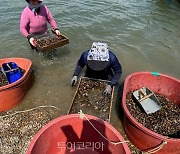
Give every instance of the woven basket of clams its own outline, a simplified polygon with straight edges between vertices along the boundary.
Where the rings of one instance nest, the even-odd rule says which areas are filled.
[[[49,51],[54,49],[65,45],[69,43],[69,39],[65,36],[61,34],[62,35],[58,36],[54,34],[52,35],[47,35],[36,37],[36,40],[35,40],[37,44],[37,47],[38,51]]]
[[[110,118],[112,105],[114,89],[113,87],[111,95],[104,95],[103,92],[108,84],[110,82],[106,80],[93,79],[85,77],[81,77],[76,91],[73,98],[71,106],[68,112],[68,114],[73,114],[78,113],[81,109],[83,112],[83,113],[96,116],[104,120],[105,121],[110,122]]]

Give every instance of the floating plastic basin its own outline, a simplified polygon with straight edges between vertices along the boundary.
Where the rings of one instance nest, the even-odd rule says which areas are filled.
[[[94,116],[86,115],[88,119],[87,121],[85,118],[81,119],[79,114],[71,114],[63,116],[51,121],[40,130],[33,138],[29,145],[27,150],[27,154],[113,154],[131,154],[126,142],[119,144],[115,145],[109,142],[105,138],[111,141],[117,142],[124,141],[123,137],[120,134],[115,128],[108,123]],[[104,137],[99,134],[101,133]]]
[[[160,74],[156,73],[156,74],[149,72],[135,72],[137,73],[130,74],[125,80],[123,93],[122,104],[125,115],[124,118],[124,125],[125,131],[129,139],[136,147],[145,152],[161,154],[179,154],[180,152],[180,139],[178,138],[168,138],[162,135],[156,133],[143,126],[143,125],[137,122],[135,118],[131,115],[126,105],[126,97],[127,93],[128,93],[141,88],[145,86],[151,89],[154,93],[158,93],[163,95],[169,99],[172,102],[180,107],[180,80],[174,78],[164,74]]]
[[[3,86],[0,87],[0,112],[4,111],[9,110],[14,107],[17,106],[24,97],[30,87],[32,79],[32,71],[31,69],[32,63],[29,59],[23,58],[3,58],[5,59],[0,59],[0,67],[2,67],[2,64],[12,62],[16,63],[18,66],[24,70],[25,70],[25,72],[21,78],[10,84]]]

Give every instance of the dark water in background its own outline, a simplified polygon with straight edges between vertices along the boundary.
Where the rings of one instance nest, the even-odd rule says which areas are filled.
[[[22,0],[15,0],[11,1],[7,0],[1,0],[0,13],[0,58],[9,57],[24,57],[32,60],[35,73],[35,81],[20,105],[13,110],[23,110],[35,107],[41,105],[53,105],[59,108],[59,116],[67,113],[76,89],[70,87],[70,81],[77,61],[81,53],[85,50],[89,49],[93,41],[103,41],[108,43],[110,50],[116,54],[123,68],[123,73],[119,83],[122,83],[127,75],[134,72],[147,70],[160,72],[174,77],[180,79],[180,4],[175,0],[128,0],[103,0],[99,1],[91,0],[59,0],[44,0],[44,4],[46,4],[52,13],[60,29],[61,33],[67,36],[71,43],[59,49],[55,52],[45,53],[37,53],[31,50],[26,40],[21,34],[19,30],[19,21],[21,12],[27,3]],[[117,101],[117,92],[115,92],[114,99],[114,105],[112,113],[112,123],[116,128],[121,127],[115,108]]]

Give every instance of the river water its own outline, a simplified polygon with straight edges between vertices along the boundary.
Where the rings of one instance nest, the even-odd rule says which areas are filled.
[[[44,0],[44,4],[47,5],[57,23],[62,34],[69,38],[70,43],[64,47],[58,48],[55,52],[43,53],[38,53],[31,50],[27,41],[21,34],[19,30],[19,23],[21,12],[27,4],[25,1],[13,0],[13,2],[8,0],[1,0],[0,13],[0,58],[11,57],[22,57],[30,59],[33,63],[35,78],[31,88],[19,106],[13,110],[23,110],[35,107],[41,105],[53,105],[59,108],[58,116],[66,114],[71,104],[73,96],[77,87],[70,87],[70,81],[77,61],[82,52],[90,48],[93,41],[103,41],[108,43],[109,49],[115,53],[119,60],[123,68],[123,73],[119,82],[122,84],[127,75],[137,71],[154,71],[168,75],[180,79],[180,4],[175,0],[125,0],[75,0]],[[115,109],[120,100],[117,100],[117,92],[115,92],[112,113],[111,123],[118,129],[121,125]]]

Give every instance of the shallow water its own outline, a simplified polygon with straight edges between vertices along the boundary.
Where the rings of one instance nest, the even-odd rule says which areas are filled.
[[[126,0],[113,0],[109,1],[105,0],[98,1],[76,0],[67,1],[63,0],[44,1],[52,13],[60,29],[61,33],[68,37],[70,41],[68,45],[48,53],[38,53],[31,50],[27,41],[21,34],[19,30],[19,21],[21,12],[26,5],[25,1],[14,0],[13,3],[7,0],[3,0],[0,9],[0,33],[0,58],[9,57],[24,57],[32,60],[35,73],[35,81],[20,105],[13,110],[23,110],[35,107],[41,105],[53,105],[59,108],[59,116],[67,113],[71,104],[72,99],[76,89],[70,87],[70,82],[77,60],[83,51],[89,49],[93,41],[103,41],[108,43],[110,50],[116,54],[123,68],[123,73],[120,80],[120,84],[124,82],[125,77],[131,73],[138,71],[155,71],[172,76],[176,78],[180,79],[180,32],[180,4],[175,0],[165,0],[167,1],[157,0],[152,1],[148,0],[139,1],[137,0],[124,1]],[[117,128],[121,127],[116,109],[120,100],[117,100],[117,90],[114,96],[114,101],[111,119],[112,124]]]

